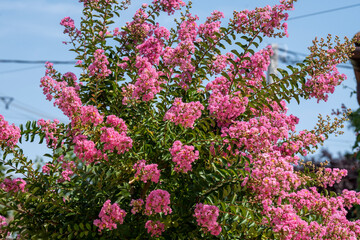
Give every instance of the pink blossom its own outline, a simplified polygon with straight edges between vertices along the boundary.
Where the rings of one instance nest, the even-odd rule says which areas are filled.
[[[20,133],[20,129],[13,124],[11,125],[9,125],[7,121],[6,122],[4,118],[0,113],[0,145],[3,146],[1,147],[6,146],[13,149],[18,142],[21,136]]]
[[[180,42],[175,48],[167,47],[165,48],[163,56],[163,61],[166,66],[171,67],[175,67],[179,66],[182,71],[187,72],[193,72],[196,70],[195,69],[191,62],[191,55],[195,50],[194,43],[188,39],[185,40]]]
[[[7,178],[6,177],[0,185],[0,188],[4,190],[6,192],[19,192],[17,191],[25,192],[25,189],[26,183],[23,179],[19,178],[14,179],[12,180]]]
[[[139,51],[142,57],[147,58],[147,60],[150,64],[154,65],[155,64],[159,64],[159,59],[162,53],[162,48],[163,50],[164,45],[163,41],[159,40],[159,39],[152,36],[147,39],[141,44],[136,47]]]
[[[69,17],[66,17],[61,20],[60,25],[64,26],[65,27],[64,32],[64,34],[68,34],[71,39],[74,40],[78,39],[81,35],[81,31],[76,28],[74,22],[74,20]],[[65,41],[62,43],[66,44],[70,43]]]
[[[197,40],[196,39],[197,34],[198,30],[198,26],[196,22],[199,18],[199,17],[195,15],[194,17],[190,14],[186,14],[187,20],[182,22],[180,25],[180,28],[178,32],[178,39],[182,41],[188,40],[193,41]]]
[[[89,76],[95,76],[99,78],[105,78],[111,74],[111,70],[109,69],[108,68],[109,63],[103,49],[97,49],[94,54],[94,59],[92,63],[89,67]]]
[[[183,103],[181,99],[182,98],[175,98],[173,105],[166,113],[164,117],[164,120],[169,120],[177,125],[181,124],[183,127],[188,128],[186,127],[194,128],[194,124],[196,120],[197,119],[201,117],[201,111],[204,110],[204,106],[198,101],[197,102]]]
[[[340,85],[340,83],[346,79],[346,75],[344,74],[340,74],[337,69],[335,65],[333,66],[332,66],[330,71],[326,73],[318,75],[315,75],[308,79],[305,85],[305,91],[309,93],[310,97],[315,97],[319,103],[320,99],[321,100],[327,101],[328,97],[328,93],[333,93],[335,89],[336,86]]]
[[[123,96],[122,104],[125,105],[127,105],[133,102],[136,102],[136,99],[133,98],[135,89],[136,89],[135,85],[131,84],[128,85],[123,87],[122,86],[122,91],[121,95]]]
[[[226,55],[219,55],[215,56],[213,61],[212,62],[209,66],[210,70],[213,74],[219,74],[223,71],[224,71],[226,67],[227,67],[229,63],[227,59],[229,57]]]
[[[97,149],[94,142],[90,140],[87,140],[87,137],[83,135],[77,135],[73,140],[74,144],[75,142],[74,151],[75,155],[81,160],[85,161],[87,165],[88,164],[105,158],[101,151]]]
[[[124,120],[114,115],[109,115],[108,117],[107,115],[106,123],[108,124],[115,129],[120,132],[125,132],[127,131],[127,127]]]
[[[3,227],[8,225],[7,221],[6,223],[6,218],[4,216],[0,215],[0,229]]]
[[[133,169],[136,170],[135,177],[136,178],[140,178],[140,180],[146,183],[149,180],[155,183],[157,183],[159,182],[160,174],[160,170],[157,169],[158,165],[156,164],[146,164],[146,160],[141,160],[134,164]]]
[[[196,160],[199,158],[199,151],[194,151],[194,147],[192,146],[184,145],[179,141],[175,141],[173,145],[169,150],[172,156],[172,160],[176,163],[176,165],[174,169],[175,171],[180,172],[187,173],[187,172],[192,170],[192,168],[191,164]]]
[[[55,97],[54,105],[59,107],[63,112],[67,116],[72,119],[78,114],[79,114],[82,104],[75,87],[69,87],[67,82],[63,81],[59,82],[48,76],[44,76],[46,77],[41,78],[41,87],[43,88],[43,92],[46,96],[47,100],[51,101]],[[52,68],[50,68],[49,73],[52,73]]]
[[[136,213],[141,211],[142,209],[142,205],[143,207],[144,201],[141,199],[136,199],[138,200],[132,199],[130,205],[131,206],[133,207],[131,211],[132,214],[136,214]]]
[[[72,30],[75,29],[74,20],[69,17],[66,17],[62,19],[60,23],[60,25],[64,26],[66,29],[65,28],[65,33],[67,33],[67,32]]]
[[[206,232],[210,232],[210,234],[217,236],[219,235],[222,229],[220,225],[216,222],[219,215],[219,209],[215,206],[198,203],[196,205],[194,217],[196,217],[198,225],[202,227],[202,229]]]
[[[114,128],[102,127],[101,130],[102,134],[101,132],[100,141],[104,143],[105,143],[103,149],[104,151],[108,150],[112,153],[115,149],[119,155],[120,154],[121,154],[125,152],[125,151],[129,151],[130,148],[132,148],[132,139],[125,134],[127,133],[123,131],[121,132],[116,131]]]
[[[143,101],[149,101],[153,99],[157,93],[161,91],[162,89],[161,84],[167,83],[164,81],[159,79],[159,78],[162,74],[162,72],[158,72],[150,63],[147,59],[139,56],[136,58],[136,62],[135,66],[139,69],[138,76],[139,76],[136,81],[135,86],[132,97],[136,99],[137,99],[141,97]]]
[[[334,182],[338,183],[342,180],[341,179],[347,175],[347,170],[345,169],[339,170],[341,169],[335,168],[323,168],[325,169],[321,169],[318,171],[316,173],[319,183],[320,183],[325,187],[329,186],[331,187],[336,183]]]
[[[217,78],[206,86],[207,90],[212,90],[212,93],[209,99],[209,103],[208,108],[213,117],[217,120],[217,122],[220,127],[224,127],[229,126],[231,122],[241,115],[246,109],[248,102],[248,97],[242,97],[241,92],[237,92],[230,94],[229,88],[230,82],[226,78],[222,76]]]
[[[172,210],[169,206],[170,202],[170,195],[167,191],[159,189],[155,190],[153,190],[148,196],[146,200],[145,210],[145,214],[148,215],[152,215],[158,213],[171,214]]]
[[[52,164],[46,163],[42,168],[42,172],[45,174],[50,174],[50,169],[51,171],[50,167],[54,167],[54,165]]]
[[[67,169],[63,171],[62,170],[61,175],[64,181],[69,181],[72,179],[69,177],[75,173],[71,170]]]
[[[170,35],[170,31],[166,28],[165,27],[161,27],[157,26],[154,30],[154,34],[156,38],[160,39],[162,38],[166,40],[169,40]]]
[[[260,33],[268,37],[279,37],[288,36],[287,29],[287,24],[281,22],[288,19],[288,13],[285,12],[293,9],[293,1],[281,1],[282,4],[271,7],[269,5],[265,7],[261,8],[257,8],[254,10],[245,10],[238,12],[234,12],[234,19],[232,20],[235,24],[236,29],[237,33],[253,35],[254,34]],[[280,32],[275,31],[279,30]]]
[[[37,125],[40,127],[41,131],[45,132],[45,138],[48,146],[53,148],[57,148],[56,147],[58,143],[58,138],[60,134],[59,132],[60,128],[58,126],[59,122],[60,121],[56,119],[52,122],[49,120],[45,120],[41,119],[37,121]],[[51,145],[50,146],[50,141],[52,141]]]
[[[151,36],[153,30],[155,26],[147,22],[146,20],[148,17],[144,9],[141,9],[137,10],[133,18],[133,21],[129,22],[126,23],[126,31],[123,31],[119,34],[123,37],[129,36],[136,41],[135,42],[135,43],[139,43],[145,41],[143,40],[147,37]]]
[[[87,106],[82,106],[80,109],[80,120],[82,124],[87,125],[93,124],[93,126],[96,126],[102,123],[103,121],[103,116],[99,113],[97,108],[91,105]]]
[[[151,233],[151,237],[160,237],[160,236],[165,230],[165,225],[159,221],[153,222],[155,221],[149,220],[148,220],[145,225],[146,230],[147,228],[148,233]]]
[[[117,203],[111,204],[111,200],[107,200],[103,205],[103,206],[99,214],[99,219],[94,220],[93,224],[98,227],[99,227],[99,232],[100,232],[105,228],[110,229],[108,230],[116,229],[117,227],[117,223],[122,224],[126,215],[125,211],[121,209]]]
[[[153,0],[153,4],[157,5],[160,9],[166,12],[170,15],[174,13],[176,9],[177,10],[178,10],[182,7],[180,6],[185,6],[185,3],[181,0]]]
[[[204,24],[200,24],[198,34],[203,37],[205,38],[209,38],[216,39],[217,37],[216,33],[220,33],[220,29],[221,23],[220,19],[224,17],[223,13],[218,11],[214,11],[212,14],[212,16],[207,18],[207,20]]]

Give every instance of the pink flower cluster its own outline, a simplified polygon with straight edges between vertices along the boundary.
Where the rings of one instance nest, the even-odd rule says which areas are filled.
[[[194,128],[194,124],[197,119],[201,117],[201,111],[204,110],[204,106],[198,101],[197,102],[183,103],[181,98],[175,98],[174,102],[172,106],[166,113],[164,117],[164,120],[168,120],[175,123],[177,125],[181,124],[183,127],[188,128],[186,127]]]
[[[0,229],[3,227],[8,225],[6,221],[6,218],[4,216],[0,215]]]
[[[178,39],[182,41],[188,40],[193,41],[195,41],[198,33],[198,26],[196,22],[199,18],[199,17],[195,15],[194,17],[190,14],[186,14],[187,20],[183,21],[180,25],[180,29],[178,31]]]
[[[62,154],[57,160],[58,163],[61,163],[61,167],[59,173],[61,170],[61,177],[58,181],[58,182],[71,181],[71,176],[74,174],[75,164],[73,161],[68,162],[64,161],[64,157]],[[50,171],[53,170],[53,171],[57,171],[54,164],[46,163],[42,168],[42,172],[45,174],[50,174]]]
[[[58,129],[59,120],[55,119],[52,123],[50,120],[48,120],[41,119],[37,121],[37,125],[40,127],[41,131],[45,132],[45,138],[48,146],[54,148],[56,148],[58,141],[59,134]],[[51,146],[50,144],[50,140],[52,141]]]
[[[169,205],[170,203],[170,195],[167,191],[159,189],[155,190],[153,190],[148,196],[146,200],[145,210],[145,214],[148,215],[152,215],[158,213],[164,213],[165,215],[173,213],[172,212],[172,210]]]
[[[71,41],[77,40],[81,35],[81,31],[76,28],[74,22],[74,20],[69,17],[66,17],[61,20],[60,25],[61,25],[65,27],[64,32],[64,34],[68,34],[71,39]],[[68,44],[70,42],[63,42],[64,44]]]
[[[151,36],[154,26],[147,22],[146,20],[148,16],[144,10],[145,9],[138,9],[133,18],[133,21],[129,22],[126,23],[126,25],[127,31],[123,31],[119,34],[124,38],[127,37],[131,39],[134,39],[135,43],[139,43],[144,41],[145,38]]]
[[[222,229],[218,222],[217,223],[217,219],[219,215],[219,210],[216,206],[199,203],[196,205],[194,217],[196,217],[196,218],[198,225],[202,227],[205,232],[210,232],[210,234],[217,236],[219,235]]]
[[[0,216],[0,233],[3,237],[3,233],[5,236],[6,232],[3,228],[2,230],[2,228],[8,225],[8,224],[5,217],[1,215]],[[10,232],[7,232],[7,237],[10,237]]]
[[[107,200],[103,205],[103,206],[99,214],[99,219],[94,220],[93,224],[98,227],[100,232],[105,228],[110,229],[108,230],[116,229],[117,227],[117,223],[122,224],[126,215],[125,211],[121,209],[117,203],[111,204],[111,200]]]
[[[181,0],[153,0],[153,4],[154,4],[160,8],[161,10],[166,12],[170,15],[174,13],[176,11],[174,10],[179,10],[181,7],[187,5]]]
[[[222,129],[222,135],[224,138],[227,134],[230,138],[234,138],[238,140],[237,145],[240,147],[244,145],[246,150],[250,152],[263,152],[272,147],[277,145],[277,142],[282,139],[287,138],[290,130],[295,130],[295,126],[298,122],[298,118],[292,115],[288,116],[286,114],[286,105],[284,101],[280,102],[283,106],[285,112],[282,111],[276,102],[272,103],[273,111],[267,108],[263,109],[260,117],[255,117],[251,118],[247,121],[235,121],[230,127]]]
[[[125,131],[119,132],[117,131],[113,128],[106,127],[102,127],[101,130],[102,132],[100,137],[100,141],[104,143],[105,143],[103,149],[104,151],[108,150],[112,153],[115,149],[119,155],[120,154],[121,154],[125,152],[125,151],[129,151],[130,148],[132,148],[132,140],[131,138],[127,136]]]
[[[337,69],[335,64],[333,67],[332,65],[331,71],[328,72],[324,74],[316,75],[309,79],[307,81],[305,85],[305,91],[309,93],[311,97],[315,97],[317,100],[318,103],[321,100],[327,101],[328,97],[328,93],[333,93],[335,89],[336,86],[340,85],[342,81],[343,81],[347,78],[345,74],[340,74]]]
[[[98,0],[79,0],[79,2],[83,2],[85,8],[86,7],[90,7],[97,8],[101,6],[99,3],[102,3],[106,5],[107,4],[115,3],[117,1],[113,0],[100,0],[102,1]],[[105,7],[104,5],[103,7]]]
[[[174,169],[175,171],[180,172],[187,173],[187,172],[192,170],[192,163],[199,158],[199,151],[194,151],[194,147],[192,146],[184,145],[179,141],[175,141],[173,144],[172,148],[169,149],[170,153],[171,153],[173,162],[177,164],[176,165]]]
[[[182,71],[187,72],[193,72],[195,71],[195,67],[191,64],[191,55],[195,50],[194,43],[188,39],[186,39],[186,40],[179,43],[175,48],[167,47],[166,47],[164,51],[163,60],[164,64],[169,67],[175,67],[179,66]]]
[[[281,144],[279,147],[274,147],[274,149],[282,151],[282,155],[292,155],[298,153],[304,156],[308,155],[307,154],[307,149],[311,148],[310,147],[310,145],[315,146],[320,142],[324,141],[324,137],[321,135],[317,135],[309,131],[299,131],[299,135],[293,135],[292,139],[289,139]]]
[[[0,188],[4,190],[6,192],[19,192],[17,191],[25,192],[25,189],[26,183],[23,179],[19,178],[13,179],[13,180],[6,178],[5,178],[3,182],[0,184]]]
[[[219,74],[225,70],[229,63],[227,59],[231,56],[228,54],[225,55],[219,55],[215,56],[213,61],[209,64],[210,72],[211,70],[212,74]]]
[[[277,196],[285,191],[290,191],[299,187],[303,182],[298,173],[294,171],[293,163],[299,160],[299,156],[287,156],[283,157],[279,151],[273,151],[260,154],[257,154],[257,158],[252,160],[254,167],[252,167],[250,177],[247,181],[246,185],[256,194],[256,198],[260,200],[264,199],[268,199]]]
[[[111,74],[111,70],[109,69],[108,68],[109,63],[103,49],[97,49],[94,54],[94,60],[88,69],[89,69],[89,76],[95,76],[99,78],[105,78]]]
[[[145,58],[139,56],[136,58],[136,62],[135,67],[139,69],[138,76],[139,76],[137,80],[136,79],[135,88],[133,94],[133,98],[137,99],[141,97],[143,101],[149,101],[153,99],[157,93],[161,91],[162,87],[161,88],[161,84],[167,83],[164,81],[159,79],[159,77],[164,73],[156,71],[156,69],[152,67],[152,66],[149,61]]]
[[[264,78],[266,77],[265,72],[267,71],[270,64],[270,56],[274,54],[271,46],[269,46],[257,52],[250,56],[248,52],[244,57],[239,65],[239,73],[245,81],[238,87],[242,88],[246,88],[246,93],[252,93],[254,90],[248,86],[252,86],[259,89],[263,87],[262,83]],[[241,60],[236,58],[235,62],[239,62]],[[233,66],[230,67],[233,69]]]
[[[270,224],[275,232],[280,233],[280,237],[283,239],[355,239],[360,232],[360,220],[353,222],[347,221],[346,216],[347,212],[344,207],[350,207],[351,204],[360,202],[360,198],[359,194],[353,191],[344,191],[341,196],[328,198],[318,192],[315,187],[313,187],[288,194],[284,194],[282,197],[291,203],[279,205],[282,199],[278,199],[278,206],[268,199],[263,201],[264,213],[268,218],[263,220],[265,224]],[[319,223],[315,221],[307,222],[301,219],[297,212],[304,210],[305,209],[311,214],[316,214],[321,215],[323,220]],[[271,222],[268,221],[269,218]]]
[[[107,159],[107,156],[97,149],[94,142],[90,140],[87,140],[87,137],[83,135],[77,135],[73,140],[74,144],[75,144],[74,148],[74,152],[77,157],[88,164],[103,159]]]
[[[133,169],[136,170],[135,177],[136,178],[140,178],[140,180],[146,183],[149,180],[155,183],[157,183],[159,182],[160,174],[160,170],[157,169],[158,165],[156,164],[146,164],[146,160],[141,160],[134,164]]]
[[[241,115],[246,109],[248,102],[248,97],[242,97],[241,92],[237,92],[230,94],[229,88],[231,84],[225,77],[222,76],[217,78],[213,81],[207,84],[206,88],[208,91],[212,89],[212,93],[209,99],[208,109],[212,115],[217,121],[218,125],[221,127],[226,127],[230,125],[232,121]]]
[[[131,211],[132,214],[136,214],[136,213],[141,211],[142,209],[142,205],[143,207],[144,201],[141,199],[136,199],[138,200],[132,199],[130,205],[131,206],[133,207]]]
[[[9,125],[7,121],[6,122],[4,118],[0,113],[0,145],[3,146],[1,147],[6,146],[10,148],[14,148],[14,147],[18,142],[21,136],[20,131],[20,129],[13,124],[11,125]]]
[[[216,39],[217,37],[215,33],[220,33],[220,31],[221,21],[218,21],[222,18],[224,18],[224,14],[221,12],[214,10],[216,11],[212,12],[211,16],[207,18],[207,21],[199,26],[199,35],[205,38],[209,38]]]
[[[107,124],[114,128],[116,131],[121,132],[127,132],[127,127],[124,120],[114,115],[108,115],[106,120],[106,124]]]
[[[74,20],[69,17],[66,17],[62,19],[60,23],[60,25],[64,26],[65,28],[64,33],[67,33],[74,30],[75,28]]]
[[[146,230],[147,228],[148,233],[151,233],[151,237],[159,237],[165,230],[165,225],[159,221],[156,221],[148,220],[145,225]]]
[[[99,113],[97,108],[91,105],[87,106],[82,106],[80,109],[80,111],[79,122],[84,125],[91,126],[91,125],[96,126],[102,123],[103,123],[103,116]]]
[[[96,6],[100,0],[79,0],[79,2],[83,2],[84,3],[84,7],[90,6],[92,4]]]
[[[67,82],[63,81],[57,81],[47,75],[41,79],[41,85],[48,100],[51,100],[54,96],[55,100],[54,105],[58,106],[71,120],[71,124],[73,128],[74,153],[82,160],[91,163],[101,159],[107,159],[107,155],[98,150],[95,143],[82,134],[82,129],[87,127],[92,128],[99,125],[103,125],[100,129],[94,130],[100,132],[100,140],[104,144],[103,151],[109,150],[110,152],[117,151],[119,154],[129,150],[132,146],[132,139],[126,135],[127,128],[123,120],[113,115],[109,116],[108,117],[106,124],[104,124],[104,116],[100,114],[96,107],[92,106],[83,106],[76,90],[80,86],[74,83],[75,87],[69,87]],[[51,74],[55,76],[51,64],[47,64],[48,69],[47,74]],[[113,127],[105,127],[104,125],[109,125]]]
[[[82,105],[81,101],[76,91],[76,87],[69,87],[67,82],[61,81],[57,81],[52,78],[48,76],[44,76],[46,77],[41,78],[41,87],[43,88],[43,92],[46,96],[47,100],[51,101],[53,97],[55,98],[54,105],[59,107],[63,112],[67,116],[72,120],[73,116],[80,112],[80,109]]]
[[[163,47],[165,46],[164,41],[162,38],[163,37],[168,40],[170,34],[168,30],[166,28],[162,27],[161,28],[157,28],[154,30],[155,36],[152,36],[147,39],[141,44],[136,47],[141,55],[148,60],[150,64],[154,65],[155,64],[159,64],[159,59],[163,51]]]
[[[62,80],[67,82],[69,86],[73,86],[78,90],[80,89],[80,85],[82,85],[82,83],[77,83],[77,79],[76,75],[72,72],[67,72],[63,75]],[[81,65],[81,60],[79,60],[80,62]]]
[[[279,37],[288,36],[287,29],[287,23],[282,23],[282,21],[288,19],[288,13],[285,12],[293,9],[293,0],[282,0],[280,5],[276,5],[272,7],[269,5],[263,8],[257,8],[254,10],[245,10],[238,12],[234,12],[235,18],[231,21],[235,24],[235,28],[238,33],[253,35],[257,34],[258,32],[268,37]],[[276,32],[276,30],[284,31],[282,32]]]
[[[163,50],[164,46],[165,46],[164,41],[169,39],[170,33],[168,29],[164,27],[159,27],[158,23],[156,26],[147,26],[152,30],[147,33],[148,37],[143,43],[139,44],[136,48],[139,52],[139,56],[148,62],[152,65],[159,64],[159,60],[161,55],[163,54]],[[127,67],[127,63],[125,62],[120,64],[122,65],[120,66]],[[126,57],[122,59],[125,61],[130,60]]]
[[[326,188],[328,186],[332,187],[335,183],[339,183],[343,177],[347,176],[347,171],[346,169],[330,168],[323,168],[316,172],[317,179],[319,183],[323,185]]]
[[[61,181],[71,181],[71,177],[74,173],[75,163],[73,161],[67,162],[63,161],[61,166],[62,170],[61,174],[62,178]]]
[[[133,102],[136,102],[136,99],[133,98],[134,90],[136,89],[135,85],[131,84],[127,84],[129,85],[122,87],[122,91],[121,95],[123,96],[122,104],[125,105],[127,105]]]
[[[50,174],[51,168],[49,167],[54,167],[54,165],[52,164],[46,163],[42,168],[42,172],[45,174]]]

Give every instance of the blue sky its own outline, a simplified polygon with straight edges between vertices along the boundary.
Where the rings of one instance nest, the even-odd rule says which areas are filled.
[[[59,23],[63,17],[70,16],[79,24],[82,9],[82,5],[75,0],[0,0],[0,59],[43,60],[73,60],[74,56],[61,41],[67,40]],[[44,67],[40,64],[29,65],[21,64],[0,63],[0,96],[13,96],[14,100],[9,109],[5,109],[5,105],[0,101],[0,114],[4,115],[6,120],[17,125],[27,120],[50,119],[57,118],[62,121],[66,121],[66,117],[49,102],[45,98],[39,86],[41,78],[44,74]],[[360,6],[310,17],[288,21],[290,38],[278,39],[265,39],[264,44],[278,43],[280,47],[296,52],[307,53],[307,48],[315,37],[326,37],[328,33],[342,37],[346,36],[351,37],[360,30]],[[299,117],[301,121],[296,130],[311,129],[315,126],[318,113],[325,115],[330,114],[332,109],[340,108],[342,103],[355,110],[359,107],[354,96],[350,98],[350,90],[340,86],[326,103],[317,104],[316,101],[304,101],[299,105],[293,103],[289,105],[289,112]],[[214,10],[223,11],[226,17],[231,17],[233,10],[252,9],[266,5],[274,5],[279,1],[249,0],[195,0],[193,4],[193,12],[203,20]],[[359,3],[358,0],[346,0],[342,1],[332,0],[300,0],[295,5],[295,10],[290,13],[290,17],[294,17],[315,12],[338,8]],[[332,153],[350,151],[355,138],[353,131],[345,128],[345,134],[336,138],[332,137],[324,144]],[[118,23],[119,28],[128,21],[141,4],[148,1],[133,1],[132,6],[123,14],[121,19]],[[26,153],[32,157],[40,156],[47,150],[43,147],[33,143],[24,145]],[[342,84],[355,89],[355,78],[352,70],[340,68],[341,72],[346,74],[349,78]],[[71,65],[54,65],[62,73],[75,70]],[[172,19],[163,14],[159,20],[161,25],[167,26],[171,23]],[[285,67],[281,63],[278,67]]]

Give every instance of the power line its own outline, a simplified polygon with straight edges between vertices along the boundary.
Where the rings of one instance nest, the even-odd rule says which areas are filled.
[[[38,116],[39,116],[46,119],[54,119],[57,117],[51,116],[49,114],[40,112],[35,109],[32,110],[26,107],[24,107],[16,103],[12,103],[12,107],[13,106],[18,109],[32,114]],[[61,121],[64,122],[66,121]]]
[[[282,52],[289,53],[296,56],[300,55],[301,56],[307,56],[307,54],[294,51],[289,50],[279,47],[278,46],[278,50]],[[279,57],[279,60],[286,63],[290,62],[293,63],[303,61],[298,58],[294,59],[289,59],[286,57]],[[338,64],[337,67],[340,68],[349,69],[353,69],[353,67],[351,65],[347,64]]]
[[[5,97],[6,98],[8,99],[8,104],[6,107],[7,110],[11,102],[11,106],[18,110],[32,114],[36,116],[41,117],[47,119],[54,119],[56,118],[63,122],[68,122],[62,118],[63,117],[58,118],[49,113],[45,113],[41,110],[40,110],[35,107],[20,101],[15,99],[11,97]],[[0,92],[1,95],[5,95],[4,94]],[[3,97],[1,97],[0,96],[0,101]]]
[[[4,59],[0,59],[0,63],[9,63],[26,64],[45,64],[46,62],[50,62],[56,64],[74,64],[77,62],[73,61],[60,61],[54,60],[56,61],[37,60],[16,60]]]
[[[327,13],[341,10],[350,8],[360,6],[360,4],[353,4],[355,5],[351,5],[338,8],[331,9],[323,11],[316,12],[308,14],[298,16],[289,18],[288,21],[289,21],[293,20],[307,17],[312,16],[323,14]]]
[[[4,74],[9,73],[18,72],[28,70],[40,68],[42,68],[45,66],[31,66],[33,67],[21,68],[15,69],[3,71],[0,71],[0,74]]]

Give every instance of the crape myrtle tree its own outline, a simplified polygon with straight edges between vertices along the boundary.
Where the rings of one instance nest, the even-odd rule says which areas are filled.
[[[360,203],[360,194],[347,190],[337,193],[325,190],[346,175],[346,170],[320,168],[316,171],[295,171],[294,166],[300,164],[302,157],[327,138],[328,134],[336,133],[349,112],[333,120],[320,117],[318,125],[312,130],[295,131],[298,117],[287,115],[286,101],[314,98],[326,101],[329,93],[346,78],[336,70],[336,64],[347,61],[353,42],[347,39],[331,38],[314,40],[309,56],[301,63],[279,70],[281,77],[272,75],[273,83],[266,84],[265,74],[272,51],[271,47],[258,49],[264,37],[274,38],[287,36],[287,12],[293,9],[294,0],[281,0],[278,5],[234,12],[228,23],[222,23],[224,14],[215,10],[203,23],[191,12],[191,3],[178,0],[154,0],[150,5],[144,4],[124,27],[118,28],[114,23],[130,3],[111,0],[83,0],[84,9],[81,22],[78,27],[69,16],[60,21],[70,39],[67,43],[76,54],[77,66],[83,72],[78,76],[70,72],[61,75],[52,64],[47,62],[45,76],[40,80],[44,95],[70,119],[69,124],[41,119],[16,128],[0,117],[0,142],[7,171],[0,184],[1,237],[12,236],[21,239],[239,239],[356,239],[360,232],[360,221],[350,221],[345,217],[349,208]],[[42,169],[35,169],[33,161],[25,156],[18,143],[23,141],[45,141],[51,153]],[[165,28],[156,20],[160,14],[171,15],[180,10],[181,17],[172,29]],[[11,215],[11,220],[4,218]]]

